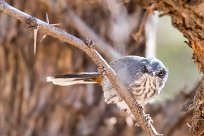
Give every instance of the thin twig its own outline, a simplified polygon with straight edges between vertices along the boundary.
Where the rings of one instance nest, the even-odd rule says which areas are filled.
[[[153,126],[146,117],[144,112],[143,110],[131,95],[130,93],[119,80],[119,78],[118,78],[113,70],[101,56],[95,49],[88,46],[84,43],[84,41],[66,32],[47,23],[43,21],[33,17],[11,6],[2,0],[0,0],[0,10],[1,10],[5,13],[19,20],[24,23],[27,23],[30,27],[36,26],[46,34],[68,43],[78,48],[83,51],[95,62],[97,66],[103,66],[106,70],[106,75],[112,85],[117,91],[127,104],[133,114],[137,120],[138,123],[148,136],[157,136],[159,135]]]
[[[144,38],[142,36],[144,32],[144,28],[146,23],[149,16],[150,15],[153,13],[155,7],[153,3],[150,7],[148,7],[144,14],[144,16],[143,16],[141,24],[140,24],[138,32],[133,33],[132,35],[134,39],[135,40],[140,43],[140,41],[141,43]]]

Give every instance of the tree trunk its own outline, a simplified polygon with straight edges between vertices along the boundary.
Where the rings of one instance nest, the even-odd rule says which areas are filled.
[[[0,135],[19,136],[81,136],[124,136],[144,135],[140,128],[133,125],[128,120],[123,113],[119,112],[115,105],[109,105],[105,104],[101,87],[97,85],[80,85],[64,87],[56,86],[46,82],[46,77],[55,74],[70,73],[74,73],[86,71],[96,71],[97,68],[83,52],[72,47],[68,47],[63,43],[50,37],[46,37],[43,42],[39,42],[43,34],[38,33],[37,52],[34,56],[33,41],[33,29],[30,29],[13,18],[5,14],[0,14],[0,109]],[[142,39],[139,43],[134,40],[131,34],[140,30],[145,11],[139,7],[138,3],[146,8],[155,0],[140,1],[128,0],[130,1],[106,0],[101,1],[91,0],[71,0],[49,1],[43,0],[33,1],[17,0],[19,1],[10,0],[9,3],[13,6],[38,18],[45,20],[45,13],[48,11],[49,23],[60,23],[59,27],[82,39],[90,38],[100,45],[97,50],[109,61],[121,56],[130,54],[144,56],[145,48],[145,40],[144,32],[142,32]],[[149,105],[146,106],[147,113],[150,113],[154,120],[154,124],[160,133],[169,136],[175,136],[187,134],[198,135],[203,135],[203,81],[188,93],[181,93],[173,100],[169,100],[159,104]],[[177,3],[171,0],[155,3],[157,9],[172,16],[172,20],[175,27],[179,29],[189,41],[189,45],[193,48],[195,62],[197,63],[201,72],[203,72],[203,31],[202,18],[204,15],[202,11],[203,7],[203,2],[199,1],[181,1]],[[189,134],[187,123],[191,121],[192,115],[193,117]]]

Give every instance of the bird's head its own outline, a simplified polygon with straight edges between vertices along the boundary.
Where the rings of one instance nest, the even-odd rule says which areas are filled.
[[[168,70],[161,61],[155,58],[151,57],[152,58],[145,58],[141,59],[139,63],[140,63],[140,73],[144,74],[142,75],[147,75],[147,77],[148,77],[155,80],[156,84],[158,84],[158,88],[159,90],[164,87],[164,85],[168,77]]]

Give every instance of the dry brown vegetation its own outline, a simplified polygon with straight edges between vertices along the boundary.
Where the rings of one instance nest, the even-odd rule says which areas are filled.
[[[15,19],[1,12],[0,17],[0,115],[0,135],[17,135],[28,136],[32,135],[53,136],[67,135],[74,136],[93,136],[97,135],[102,136],[119,135],[124,136],[142,135],[145,133],[138,127],[127,125],[124,115],[113,105],[106,105],[103,98],[100,86],[82,85],[63,87],[54,86],[46,82],[46,76],[58,73],[74,73],[84,71],[95,71],[96,67],[90,59],[81,51],[53,38],[48,37],[41,43],[37,42],[37,52],[35,56],[33,53],[33,29],[26,26]],[[128,20],[131,30],[123,34],[130,34],[137,31],[145,13],[144,6],[145,10],[153,0],[141,1],[128,0],[121,1],[122,12],[115,15],[113,8],[107,6],[107,1],[93,0],[61,0],[57,1],[51,0],[45,0],[27,1],[21,0],[15,1],[11,0],[7,2],[18,9],[38,18],[45,20],[45,13],[48,12],[50,23],[60,23],[60,28],[82,39],[90,38],[97,43],[96,49],[105,57],[108,62],[121,55],[134,54],[144,56],[145,46],[145,38],[142,42],[138,43],[130,36],[123,39],[124,35],[119,35],[115,38],[110,36],[111,27],[117,19],[123,18],[123,13],[126,13],[124,18]],[[195,85],[195,88],[187,94],[182,92],[173,100],[167,101],[161,104],[147,105],[146,112],[151,114],[153,118],[156,130],[164,135],[175,136],[191,134],[194,135],[203,135],[203,115],[204,99],[203,80],[199,85]],[[203,10],[204,2],[200,1],[177,1],[167,0],[164,2],[159,2],[155,9],[171,16],[174,26],[180,30],[188,40],[194,52],[193,56],[195,61],[198,65],[202,73],[204,61],[203,56],[203,33],[204,27],[202,23],[204,15]],[[119,46],[115,45],[117,37],[123,44]],[[37,37],[41,37],[44,33],[40,32]],[[191,128],[186,124],[190,124]]]

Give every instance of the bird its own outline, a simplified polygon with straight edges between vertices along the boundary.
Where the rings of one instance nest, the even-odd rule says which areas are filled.
[[[156,95],[160,94],[160,93],[166,82],[168,77],[168,70],[160,60],[156,58],[152,57],[147,58],[139,56],[125,56],[113,61],[108,65],[113,69],[120,80],[131,94],[140,106],[143,107]],[[83,73],[71,74],[64,74],[52,76],[47,77],[47,81],[57,85],[63,86],[81,84],[89,84],[96,83],[102,86],[104,94],[105,102],[108,104],[116,104],[120,110],[124,111],[130,114],[131,112],[129,108],[125,102],[113,87],[105,74],[101,74],[101,72],[81,72]]]

